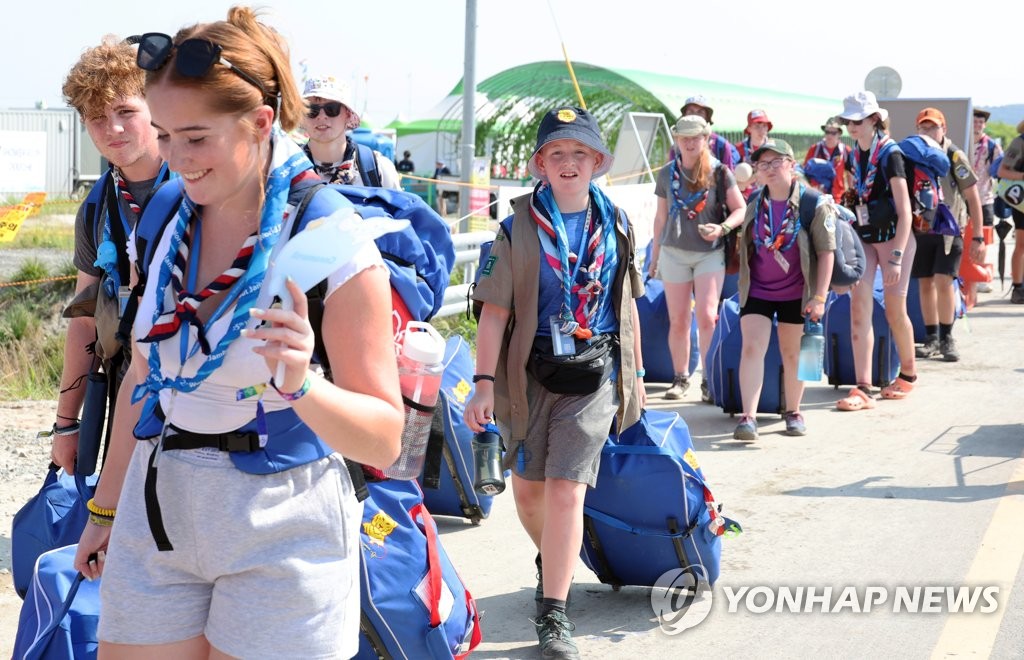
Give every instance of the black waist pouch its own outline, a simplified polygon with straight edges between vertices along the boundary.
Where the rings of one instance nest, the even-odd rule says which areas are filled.
[[[594,393],[611,374],[616,356],[617,336],[605,333],[589,340],[576,339],[576,353],[572,355],[553,355],[552,337],[535,337],[528,366],[529,373],[547,390],[556,394],[583,395]]]

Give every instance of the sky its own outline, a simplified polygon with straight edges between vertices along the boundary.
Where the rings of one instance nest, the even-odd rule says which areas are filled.
[[[1000,20],[1019,27],[1019,0],[997,0],[976,5],[983,8],[972,15],[962,12],[967,3],[938,0],[925,8],[916,3],[890,2],[883,14],[874,5],[806,0],[629,0],[477,0],[476,75],[478,82],[514,66],[542,60],[563,60],[563,45],[572,61],[612,68],[640,70],[835,98],[838,112],[843,97],[864,87],[865,74],[879,65],[895,68],[904,82],[901,97],[973,98],[975,107],[1024,102],[1020,73],[999,63],[1019,60],[1020,40],[999,34]],[[383,126],[396,118],[413,119],[429,110],[460,81],[464,69],[466,0],[380,0],[363,4],[333,0],[266,0],[253,5],[268,9],[264,20],[288,37],[296,75],[330,74],[351,84],[355,109],[374,125]],[[60,91],[64,76],[85,48],[99,43],[105,34],[126,35],[153,31],[173,34],[184,25],[223,19],[233,2],[218,0],[83,2],[79,0],[15,0],[6,4],[0,28],[0,108],[32,107],[40,100],[49,107],[64,107]],[[955,25],[966,28],[943,49],[931,30],[951,34]],[[979,42],[968,48],[967,38]]]

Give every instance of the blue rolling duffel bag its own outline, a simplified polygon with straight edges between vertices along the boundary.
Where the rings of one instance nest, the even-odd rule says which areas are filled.
[[[453,336],[447,341],[444,359],[444,368],[438,402],[431,430],[424,470],[420,478],[425,505],[432,515],[454,516],[467,518],[475,525],[488,516],[492,507],[493,496],[478,494],[473,487],[475,469],[471,443],[474,435],[464,421],[465,406],[474,392],[472,381],[475,365],[468,342],[460,336]]]
[[[830,293],[823,319],[823,329],[825,341],[824,368],[828,383],[836,387],[857,384],[853,358],[850,319],[851,294],[837,295]],[[874,337],[871,384],[876,387],[883,387],[895,379],[899,371],[900,360],[885,314],[884,294],[877,287],[873,292],[872,324]]]
[[[584,562],[603,582],[617,588],[624,585],[653,586],[664,573],[676,569],[686,569],[696,582],[714,584],[720,573],[721,537],[726,529],[739,530],[738,525],[721,516],[696,459],[686,423],[674,412],[646,410],[638,422],[618,435],[613,434],[603,447],[596,487],[587,491],[584,509],[584,536],[581,553]]]
[[[18,660],[83,660],[96,658],[98,646],[97,630],[100,611],[99,581],[86,581],[72,566],[78,545],[70,545],[45,552],[39,556],[31,582],[20,613],[18,628],[14,642],[13,659]]]
[[[674,377],[674,373],[668,341],[669,318],[663,280],[648,278],[645,282],[645,295],[636,301],[641,333],[641,342],[646,382],[661,383],[671,383]],[[688,374],[692,375],[699,364],[699,347],[697,331],[696,313],[691,315],[690,343],[690,354],[688,366]]]
[[[742,412],[742,402],[739,380],[739,365],[742,352],[742,335],[740,326],[738,293],[722,302],[719,311],[719,318],[713,334],[705,361],[709,391],[712,401],[727,413],[733,414]],[[761,393],[756,412],[781,414],[785,409],[783,370],[777,327],[777,320],[773,319],[772,332],[764,360],[764,375]]]
[[[361,602],[360,645],[356,658],[363,660],[386,658],[417,660],[423,659],[440,660],[466,657],[481,641],[479,614],[474,600],[459,576],[440,542],[435,524],[424,504],[419,486],[415,481],[386,480],[367,484],[370,496],[365,500],[361,534],[360,593]]]
[[[24,598],[30,586],[38,557],[44,552],[78,542],[89,516],[86,503],[93,495],[98,476],[93,474],[87,477],[77,472],[72,477],[52,463],[40,491],[34,496],[15,514],[12,524],[12,568],[14,585],[18,595]]]

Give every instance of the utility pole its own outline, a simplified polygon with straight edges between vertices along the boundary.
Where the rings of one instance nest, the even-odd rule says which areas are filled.
[[[466,0],[464,72],[461,153],[461,180],[463,184],[459,194],[459,214],[463,219],[470,214],[470,189],[468,185],[471,181],[475,151],[475,62],[477,15],[477,7],[476,0]],[[459,230],[464,232],[468,227],[468,218],[460,223]]]

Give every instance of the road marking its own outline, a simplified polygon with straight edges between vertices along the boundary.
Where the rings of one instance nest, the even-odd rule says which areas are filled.
[[[973,562],[963,583],[970,586],[998,585],[1000,606],[994,613],[984,615],[959,613],[949,616],[932,654],[933,659],[957,656],[990,657],[999,632],[1003,616],[1008,606],[1014,581],[1024,556],[1024,492],[1024,461],[1020,459],[998,504]]]

